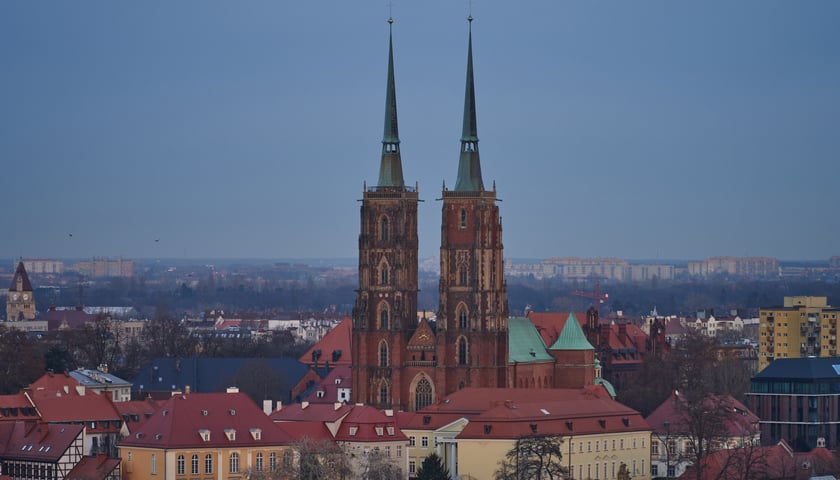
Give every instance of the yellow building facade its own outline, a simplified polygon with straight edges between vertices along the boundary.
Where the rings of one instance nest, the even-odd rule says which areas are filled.
[[[281,469],[293,459],[292,447],[284,446],[268,446],[264,448],[247,448],[179,449],[171,450],[136,447],[125,447],[121,449],[123,480],[153,479],[170,480],[186,479],[217,480],[232,480],[249,478],[251,472],[271,472]]]
[[[622,464],[626,465],[631,477],[637,480],[646,480],[651,478],[649,468],[651,431],[640,431],[564,437],[564,442],[562,464],[569,469],[571,478],[582,480],[616,480]],[[499,463],[511,449],[515,448],[515,439],[459,439],[457,443],[458,459],[458,473],[466,478],[481,479],[492,479],[499,467]]]
[[[785,358],[818,357],[837,357],[837,319],[840,310],[827,304],[827,297],[803,296],[784,297],[784,306],[759,309],[759,372],[776,359]]]

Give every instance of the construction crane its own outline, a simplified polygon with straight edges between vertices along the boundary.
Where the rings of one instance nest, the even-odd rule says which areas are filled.
[[[595,305],[594,304],[599,320],[601,317],[600,312],[600,308],[601,304],[605,302],[608,298],[608,294],[601,292],[601,287],[600,283],[596,283],[594,287],[594,292],[588,292],[577,290],[573,291],[572,294],[573,295],[579,296],[596,300]]]

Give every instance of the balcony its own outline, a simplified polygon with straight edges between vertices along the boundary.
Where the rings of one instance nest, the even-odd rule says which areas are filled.
[[[436,365],[436,361],[432,360],[431,361],[427,360],[423,361],[410,361],[405,361],[405,365],[411,367],[435,367]]]

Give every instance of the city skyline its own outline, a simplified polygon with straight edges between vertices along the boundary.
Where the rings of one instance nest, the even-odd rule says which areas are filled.
[[[268,258],[356,257],[361,186],[376,183],[384,111],[389,13],[394,16],[394,57],[402,157],[406,184],[420,183],[420,258],[439,255],[441,182],[455,186],[466,58],[468,2],[392,3],[353,5],[335,1],[298,4],[199,2],[44,4],[16,1],[0,4],[0,56],[9,64],[0,84],[0,154],[7,166],[7,230],[0,238],[0,257]],[[840,6],[827,1],[802,4],[760,1],[679,5],[665,2],[620,3],[486,2],[472,1],[477,113],[485,184],[497,183],[507,255],[513,258],[614,257],[633,259],[698,259],[722,255],[824,260],[839,253],[832,241],[840,232],[833,216],[832,180],[838,177],[836,121],[840,105],[840,35],[832,25]]]

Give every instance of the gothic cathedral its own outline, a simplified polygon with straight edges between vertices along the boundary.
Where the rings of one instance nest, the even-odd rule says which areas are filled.
[[[472,54],[472,40],[470,27],[462,138],[458,175],[454,190],[443,189],[442,204],[440,301],[435,323],[417,319],[418,264],[417,213],[418,189],[406,187],[403,178],[398,134],[392,38],[389,34],[389,55],[385,123],[378,184],[363,191],[359,245],[359,286],[352,316],[352,388],[354,400],[377,407],[413,411],[420,409],[463,387],[505,387],[507,382],[508,334],[507,330],[508,308],[503,268],[502,229],[495,191],[484,190],[479,159]]]

